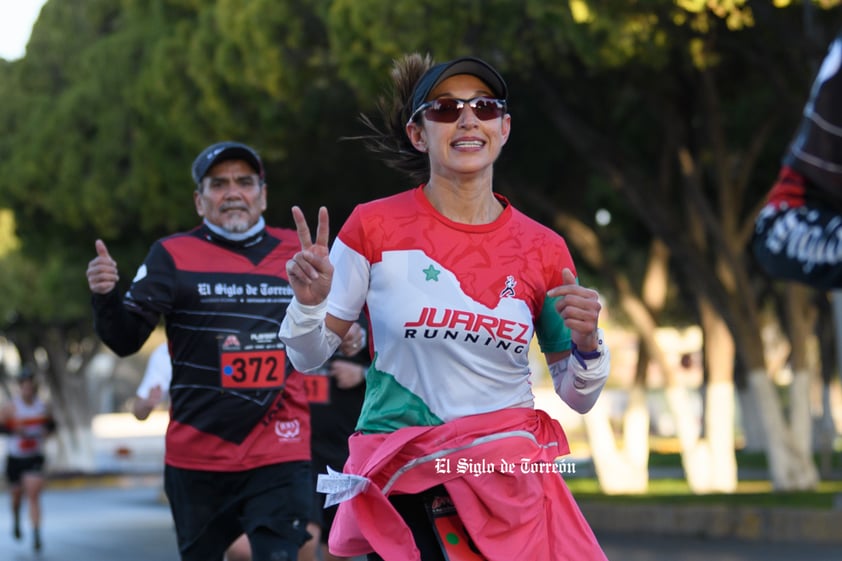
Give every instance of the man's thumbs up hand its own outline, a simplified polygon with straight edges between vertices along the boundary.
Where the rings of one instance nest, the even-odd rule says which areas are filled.
[[[114,289],[119,278],[116,261],[110,255],[105,244],[101,239],[96,239],[95,246],[97,256],[89,262],[86,274],[90,290],[94,293],[101,294],[106,294],[110,292]]]

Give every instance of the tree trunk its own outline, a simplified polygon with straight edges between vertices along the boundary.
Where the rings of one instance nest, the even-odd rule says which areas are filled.
[[[749,374],[749,386],[757,399],[762,421],[765,429],[767,454],[773,489],[781,491],[804,490],[814,488],[817,482],[818,474],[811,460],[806,461],[800,451],[801,447],[794,442],[793,435],[784,418],[777,390],[765,370],[752,370]]]
[[[708,448],[707,452],[709,461],[704,468],[707,472],[704,482],[707,486],[698,488],[698,492],[732,492],[736,489],[737,479],[734,432],[735,420],[735,399],[733,379],[733,371],[735,356],[735,348],[733,338],[724,320],[707,300],[702,299],[699,303],[699,307],[704,338],[704,361],[708,377],[705,390],[706,394],[704,414],[705,441]]]
[[[39,350],[36,354],[44,354],[43,367],[50,390],[50,398],[57,425],[56,437],[58,442],[58,454],[50,467],[54,470],[91,472],[96,469],[92,428],[93,411],[90,404],[88,383],[85,374],[86,366],[90,361],[97,343],[92,340],[80,342],[71,345],[69,334],[58,328],[47,328],[39,340]]]
[[[821,413],[815,424],[814,446],[820,453],[820,477],[825,478],[830,477],[832,468],[833,444],[837,434],[832,412],[830,385],[834,379],[837,366],[837,357],[834,328],[834,318],[836,307],[828,301],[828,295],[823,295],[817,307],[819,313],[817,333],[820,353],[820,366],[821,382],[818,408]],[[829,296],[835,300],[835,296]]]
[[[837,435],[831,409],[830,388],[829,384],[822,382],[821,391],[822,412],[821,416],[817,421],[816,440],[816,444],[820,454],[820,474],[822,478],[826,478],[830,477],[832,470],[832,461],[834,442]]]
[[[740,412],[739,418],[742,429],[744,444],[743,448],[747,451],[760,452],[766,452],[766,442],[764,429],[760,416],[759,407],[756,399],[753,393],[747,388],[737,390]]]
[[[785,468],[779,466],[778,471],[787,474],[788,479],[777,482],[789,490],[813,489],[818,482],[818,472],[812,459],[812,418],[810,410],[810,389],[813,365],[809,359],[808,342],[813,336],[818,315],[815,307],[810,301],[811,292],[804,286],[794,283],[788,283],[784,294],[785,310],[785,323],[791,346],[791,364],[793,375],[789,390],[789,443],[793,451],[786,459],[787,463]]]
[[[624,421],[625,443],[623,447],[618,446],[609,418],[608,406],[604,400],[598,400],[593,409],[583,416],[597,476],[602,491],[607,494],[641,494],[646,492],[648,487],[648,414],[644,392],[633,388],[629,396],[629,401]],[[647,443],[641,447],[642,442]]]
[[[735,454],[734,424],[735,418],[735,390],[732,381],[710,382],[707,387],[706,411],[705,415],[706,441],[710,449],[710,469],[709,488],[711,492],[732,493],[736,490],[738,479],[737,466]]]

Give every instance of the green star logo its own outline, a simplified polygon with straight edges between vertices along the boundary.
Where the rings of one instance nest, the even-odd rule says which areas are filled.
[[[441,271],[437,270],[431,263],[427,269],[423,270],[426,276],[425,280],[428,281],[432,280],[434,281],[438,281],[438,277]]]

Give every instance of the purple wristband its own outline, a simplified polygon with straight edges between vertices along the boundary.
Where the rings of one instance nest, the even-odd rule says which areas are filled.
[[[571,342],[572,348],[571,354],[579,363],[583,369],[587,370],[586,360],[591,360],[600,358],[603,354],[597,349],[593,351],[585,352],[580,351],[575,343],[576,342]],[[601,340],[599,342],[601,345]]]

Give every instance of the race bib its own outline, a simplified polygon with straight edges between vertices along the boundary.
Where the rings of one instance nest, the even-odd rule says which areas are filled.
[[[285,380],[286,362],[286,354],[284,345],[277,337],[270,334],[250,334],[226,336],[220,345],[220,383],[223,388],[245,390],[261,390],[276,389],[282,387]]]
[[[330,389],[329,378],[327,375],[309,374],[304,377],[304,385],[308,402],[316,404],[330,404]]]

